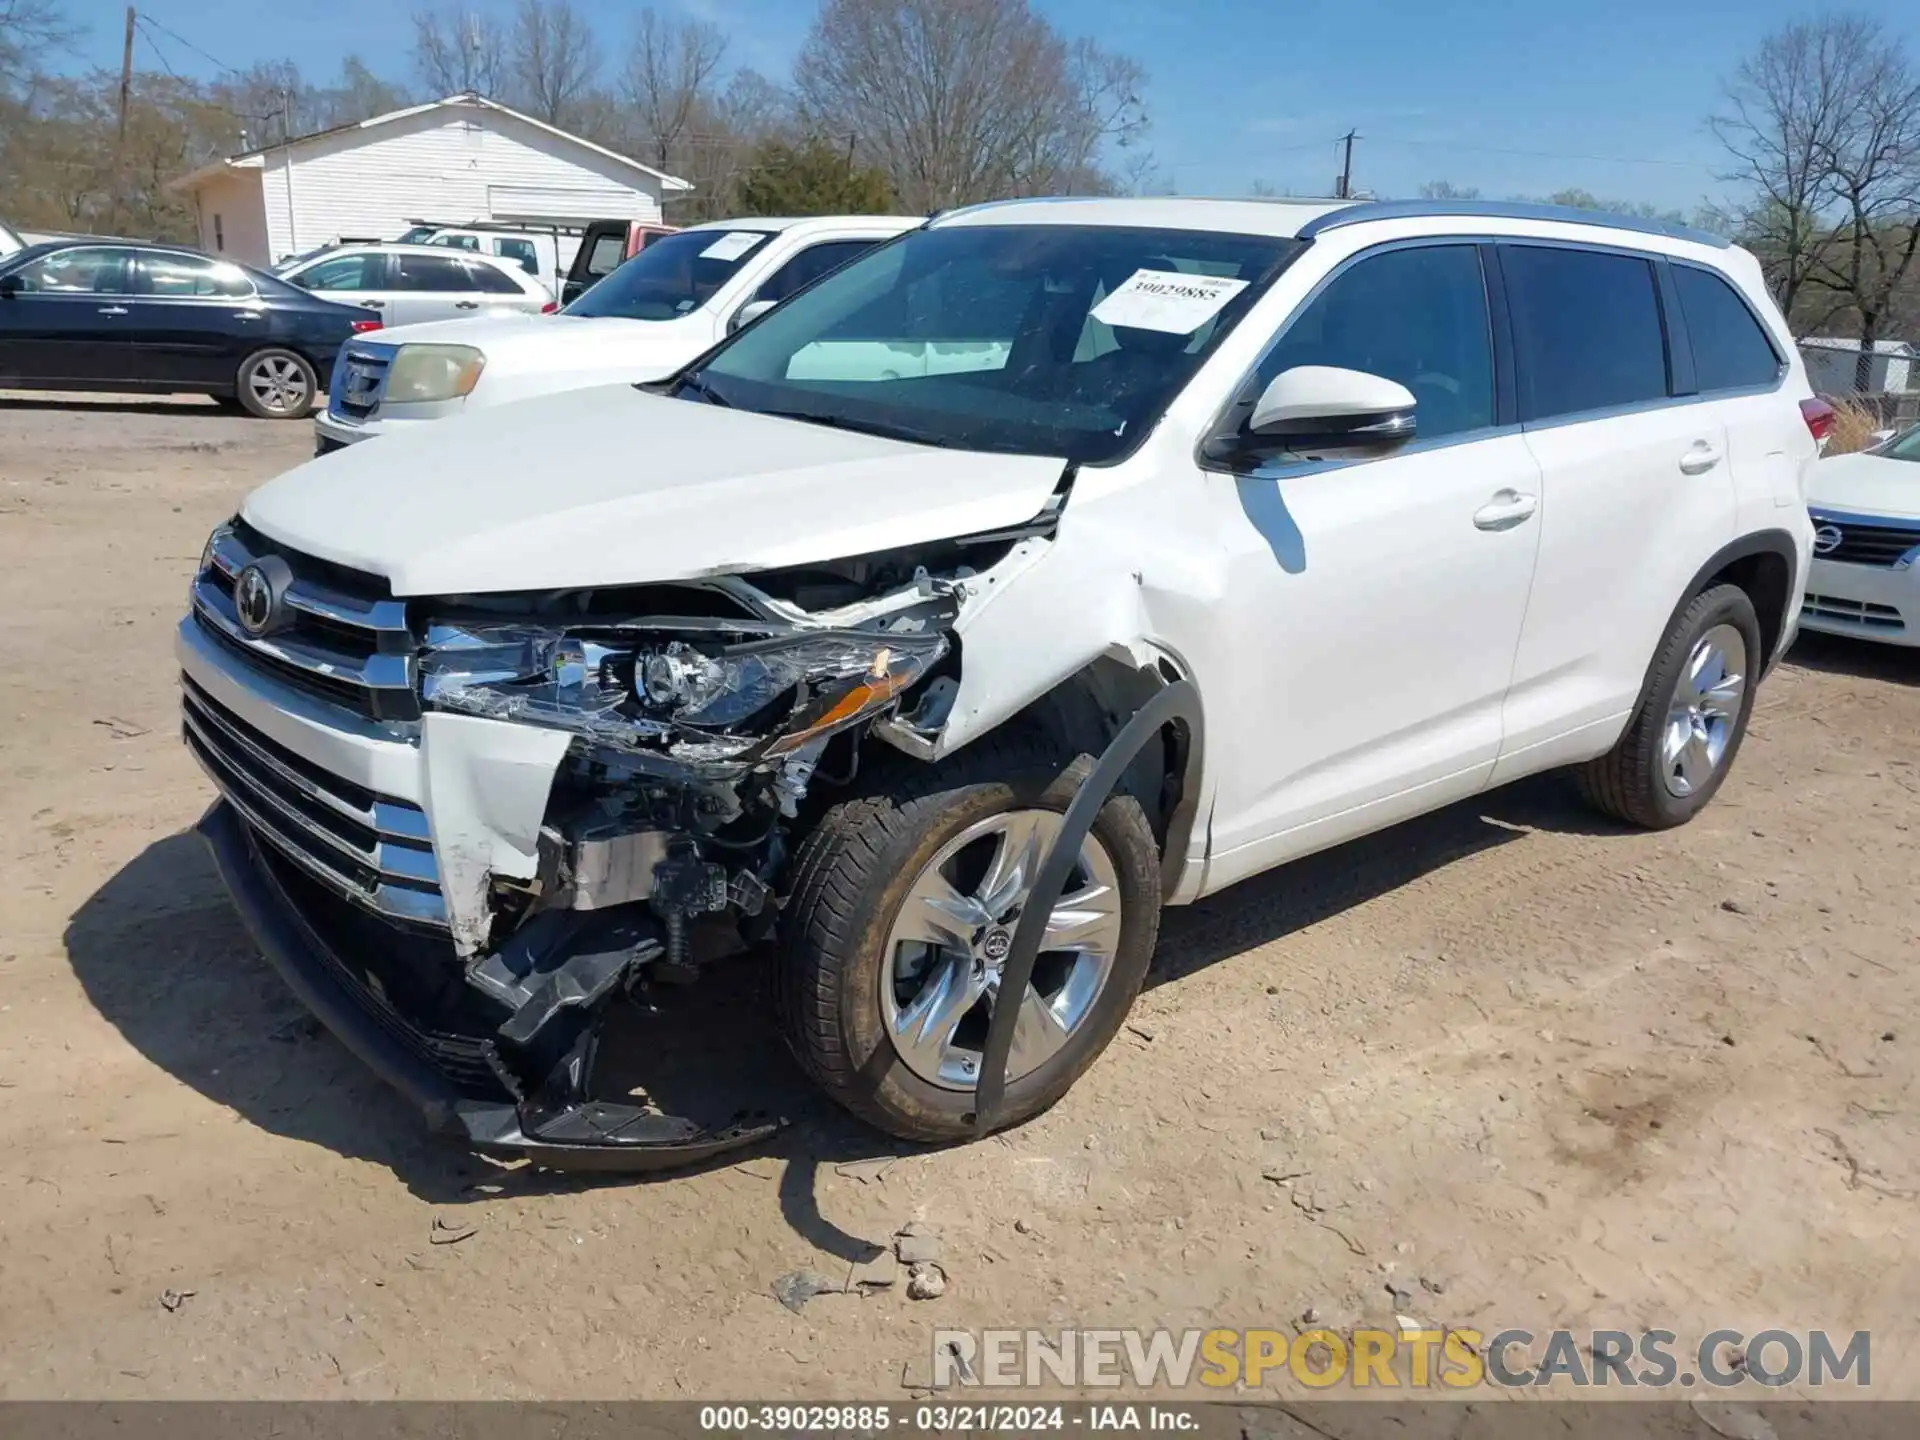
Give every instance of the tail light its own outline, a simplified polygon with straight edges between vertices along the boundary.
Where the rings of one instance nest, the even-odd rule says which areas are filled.
[[[1799,402],[1800,411],[1811,435],[1816,442],[1824,441],[1834,428],[1837,418],[1836,411],[1830,404],[1818,398],[1806,398]]]
[[[351,322],[351,330],[353,334],[358,334],[376,330],[382,328],[382,320],[378,318],[370,318],[366,319],[357,319]]]
[[[541,307],[540,314],[552,314],[557,312],[559,308],[557,302],[550,300]]]

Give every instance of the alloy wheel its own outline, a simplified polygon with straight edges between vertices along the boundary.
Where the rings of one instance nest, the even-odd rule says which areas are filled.
[[[942,847],[909,887],[888,937],[881,975],[881,1008],[891,1041],[902,1061],[922,1080],[945,1089],[972,1090],[977,1082],[987,1026],[999,1001],[1000,981],[1013,933],[1039,867],[1059,833],[1063,816],[1048,810],[1022,809],[978,821]],[[1121,901],[1114,861],[1097,837],[1088,835],[1066,888],[1049,916],[1030,984],[1022,998],[1008,1068],[1009,1083],[1032,1073],[1061,1050],[1091,1015],[1113,969],[1122,933]]]
[[[1696,643],[1679,678],[1661,739],[1662,778],[1669,793],[1681,799],[1692,795],[1710,781],[1725,759],[1739,719],[1747,679],[1748,651],[1741,632],[1731,624],[1713,626]]]

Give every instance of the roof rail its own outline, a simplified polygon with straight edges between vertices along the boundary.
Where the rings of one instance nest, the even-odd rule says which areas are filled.
[[[1299,229],[1298,237],[1309,240],[1321,232],[1366,222],[1408,218],[1489,218],[1545,221],[1601,227],[1655,235],[1721,248],[1731,248],[1731,240],[1687,225],[1554,204],[1521,201],[1411,200],[1360,202],[1317,217]]]

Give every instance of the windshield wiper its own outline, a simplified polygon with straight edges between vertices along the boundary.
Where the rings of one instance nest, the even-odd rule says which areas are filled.
[[[861,420],[837,414],[804,411],[769,409],[761,413],[858,433],[946,448],[955,448],[951,437],[889,422]]]
[[[732,408],[732,403],[717,392],[709,383],[699,377],[705,372],[694,372],[680,378],[678,383],[680,390],[690,390],[701,396],[709,403],[722,408]]]

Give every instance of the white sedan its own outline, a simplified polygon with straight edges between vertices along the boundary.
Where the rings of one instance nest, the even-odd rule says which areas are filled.
[[[1816,531],[1802,619],[1801,628],[1920,647],[1920,426],[1915,426],[1868,451],[1821,459],[1810,469],[1807,504]]]

